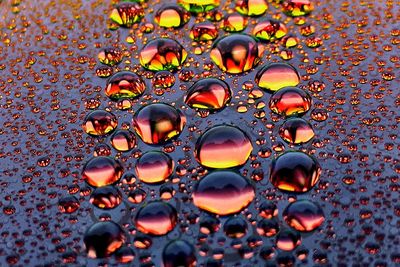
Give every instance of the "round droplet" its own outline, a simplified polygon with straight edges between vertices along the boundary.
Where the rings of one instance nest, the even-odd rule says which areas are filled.
[[[261,203],[258,209],[259,211],[259,215],[264,218],[269,219],[270,219],[277,216],[278,214],[278,209],[275,203],[274,203],[270,201],[265,201]]]
[[[206,234],[212,234],[216,232],[220,229],[220,222],[218,218],[206,215],[205,216],[201,218],[199,223],[200,229],[199,229],[201,233]]]
[[[172,158],[167,154],[163,152],[159,151],[150,151],[143,154],[138,160],[135,167],[136,173],[138,178],[143,182],[151,184],[164,182],[165,180],[169,178],[173,171],[174,165]]]
[[[116,187],[112,186],[103,186],[105,187],[100,187],[95,189],[92,193],[90,199],[90,203],[91,203],[95,206],[101,209],[112,209],[118,206],[122,201],[122,195],[121,193]]]
[[[196,266],[196,252],[194,246],[187,241],[183,240],[173,240],[166,245],[162,253],[162,257],[163,267],[192,267]]]
[[[285,121],[282,125],[279,130],[279,133],[282,138],[282,139],[291,144],[302,144],[307,142],[311,140],[314,136],[315,135],[311,125],[308,122],[301,118],[290,118]]]
[[[233,13],[224,17],[223,21],[221,23],[221,28],[226,31],[229,32],[238,32],[243,31],[247,26],[247,22],[248,24],[247,18],[246,18],[241,15],[237,13]]]
[[[225,223],[223,227],[223,228],[225,235],[231,238],[240,238],[247,234],[247,224],[245,220],[241,217],[230,217]]]
[[[147,195],[147,193],[142,189],[136,189],[130,192],[129,191],[128,200],[132,203],[137,204],[142,203],[145,199]]]
[[[78,210],[80,206],[80,203],[78,199],[74,196],[65,196],[67,197],[60,198],[58,202],[58,209],[63,213],[72,213]]]
[[[115,257],[118,263],[125,264],[131,263],[134,259],[135,257],[135,253],[133,249],[131,247],[123,246],[114,253]]]
[[[270,237],[274,236],[278,233],[280,228],[279,226],[279,222],[275,219],[266,219],[264,218],[257,222],[257,233],[262,236]]]
[[[145,84],[141,77],[134,73],[129,71],[122,71],[115,74],[109,78],[107,82],[107,86],[105,90],[105,94],[112,100],[117,101],[123,99],[132,99],[142,95],[146,88]]]
[[[271,42],[281,38],[285,36],[288,32],[288,31],[286,27],[282,22],[274,20],[266,20],[258,23],[256,25],[253,30],[252,34],[259,39],[265,41],[269,41]]]
[[[175,84],[176,80],[174,74],[168,71],[159,71],[161,72],[157,72],[152,79],[152,85],[156,88],[169,88],[173,86]]]
[[[112,254],[124,244],[126,240],[126,236],[121,227],[117,224],[111,221],[104,222],[98,222],[91,226],[87,231],[84,236],[84,242],[88,256],[88,257],[93,258],[102,258],[110,256]]]
[[[272,63],[263,67],[256,73],[255,80],[259,87],[272,91],[276,91],[284,87],[291,86],[297,86],[300,81],[300,77],[296,69],[292,66],[288,64],[284,63]]]
[[[118,125],[118,121],[116,116],[113,114],[104,110],[96,110],[91,112],[85,117],[84,122],[82,126],[83,130],[88,134],[92,136],[101,136],[110,133],[115,130]]]
[[[214,78],[207,78],[198,81],[190,88],[185,96],[184,101],[186,104],[192,108],[199,109],[204,109],[208,110],[213,111],[219,110],[225,107],[227,103],[231,100],[232,94],[228,84],[221,80]]]
[[[186,10],[181,7],[174,4],[166,4],[168,5],[164,5],[158,9],[155,15],[154,19],[157,24],[162,27],[169,28],[177,28],[182,26],[188,22],[190,18],[190,14]]]
[[[249,35],[239,34],[233,34],[222,38],[216,41],[210,53],[210,56],[213,62],[223,71],[234,74],[242,73],[250,70],[256,65],[260,62],[263,51],[263,47],[257,43],[258,42]]]
[[[123,172],[123,168],[121,164],[117,161],[110,157],[103,156],[99,156],[91,159],[84,165],[82,173],[82,178],[90,185],[96,187],[100,187],[112,184],[118,182]]]
[[[145,234],[158,235],[164,235],[173,230],[177,222],[177,212],[175,208],[170,204],[159,201],[153,201],[141,206],[137,213],[134,220],[136,226],[138,230]]]
[[[237,213],[249,205],[254,198],[255,194],[254,188],[251,181],[237,173],[229,171],[216,171],[209,174],[203,178],[196,184],[192,195],[194,204],[199,208],[215,214],[226,215]]]
[[[298,116],[302,115],[307,112],[311,108],[312,100],[309,94],[305,91],[296,87],[285,87],[278,91],[273,94],[270,99],[269,104],[270,109],[275,113],[282,116]]]
[[[209,22],[204,22],[200,23],[197,23],[193,25],[190,31],[189,36],[189,37],[195,41],[207,41],[216,39],[218,36],[218,31],[217,27],[213,24]]]
[[[161,103],[155,103],[143,107],[136,112],[133,119],[133,125],[135,130],[138,135],[145,143],[150,144],[159,144],[164,143],[174,137],[179,135],[182,131],[186,123],[186,119],[181,112],[172,106],[167,104]]]
[[[106,48],[98,54],[98,58],[101,63],[106,65],[113,66],[118,64],[122,61],[123,57],[123,55],[121,51],[117,49],[113,48]]]
[[[136,142],[136,138],[133,132],[132,132],[128,130],[117,130],[111,137],[111,144],[113,148],[119,151],[124,152],[131,150],[135,146]]]
[[[144,16],[145,15],[144,10],[140,4],[136,3],[119,3],[112,11],[110,15],[110,19],[114,22],[121,26],[130,28],[131,27],[136,23],[140,21]]]
[[[177,0],[177,3],[186,9],[187,11],[195,13],[200,13],[209,11],[219,6],[220,4],[220,0]]]
[[[310,13],[314,10],[314,6],[311,0],[284,0],[282,4],[283,10],[284,13],[289,16],[295,17],[302,16],[306,15]]]
[[[301,235],[297,232],[290,229],[282,229],[278,234],[276,238],[276,246],[280,249],[286,251],[291,251],[293,250],[301,244]]]
[[[198,139],[195,146],[195,151],[194,151],[196,159],[202,166],[213,168],[229,168],[243,165],[249,157],[253,149],[251,141],[247,134],[237,127],[228,125],[220,125],[211,128],[202,134]]]
[[[265,0],[239,0],[234,2],[236,2],[235,8],[240,14],[248,16],[259,16],[264,14],[268,9],[268,5]]]
[[[272,161],[271,167],[270,178],[271,183],[277,188],[285,191],[301,193],[306,192],[312,189],[318,181],[320,176],[321,170],[320,166],[316,159],[300,151],[290,151],[281,155]]]
[[[152,71],[174,70],[180,67],[183,63],[187,57],[187,53],[185,49],[176,41],[172,39],[168,38],[158,38],[147,43],[141,51],[139,56],[140,64],[145,68]]]
[[[283,217],[286,223],[293,228],[298,231],[304,232],[308,232],[312,231],[316,229],[323,223],[325,219],[324,214],[320,206],[315,203],[308,200],[299,200],[289,204],[286,208],[283,213]]]

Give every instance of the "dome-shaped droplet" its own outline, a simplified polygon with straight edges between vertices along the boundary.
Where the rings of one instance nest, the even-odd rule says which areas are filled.
[[[286,27],[282,22],[274,20],[266,20],[258,23],[256,25],[253,30],[252,34],[259,39],[265,41],[274,41],[283,37],[288,33],[288,31]]]
[[[277,216],[278,214],[278,209],[275,203],[271,201],[265,201],[261,203],[258,209],[259,213],[260,216],[267,219],[270,219]]]
[[[279,226],[279,222],[275,218],[271,219],[267,219],[263,218],[257,223],[257,233],[262,236],[270,237],[274,236],[278,233],[280,228]]]
[[[220,125],[211,128],[205,132],[198,139],[195,146],[195,156],[197,161],[203,166],[213,168],[229,168],[243,165],[248,159],[253,148],[250,139],[247,134],[237,127],[228,125]]]
[[[225,235],[231,238],[240,238],[244,236],[247,232],[247,222],[242,217],[238,216],[236,217],[230,217],[225,223],[223,227],[223,228]]]
[[[177,0],[177,3],[186,9],[187,11],[195,13],[199,13],[209,11],[219,6],[220,4],[220,0]]]
[[[301,235],[297,232],[290,229],[282,229],[278,234],[276,238],[276,246],[280,249],[286,251],[291,251],[293,250],[301,244]]]
[[[193,203],[199,208],[215,214],[226,215],[237,213],[249,205],[255,196],[255,191],[251,181],[237,173],[229,171],[215,171],[202,178],[195,186],[192,197],[193,197]]]
[[[243,15],[252,16],[259,16],[264,14],[268,9],[268,5],[266,1],[264,0],[237,0],[236,3],[235,7],[236,11]]]
[[[163,250],[162,255],[162,259],[163,267],[192,267],[196,266],[196,252],[194,246],[187,241],[183,240],[173,240],[168,243]]]
[[[316,229],[323,223],[325,219],[324,214],[320,206],[315,203],[308,200],[299,200],[289,204],[285,209],[283,213],[283,217],[286,223],[293,228],[298,231],[304,232],[308,232],[312,231]]]
[[[182,113],[174,107],[170,105],[162,103],[155,103],[143,107],[136,112],[133,119],[133,125],[135,130],[138,135],[145,143],[150,144],[158,144],[163,143],[180,134],[182,131],[186,123],[186,120]]]
[[[150,151],[143,154],[138,160],[135,167],[136,172],[138,179],[143,182],[151,184],[164,182],[168,178],[169,178],[173,171],[174,165],[172,158],[167,154],[163,152],[159,151]]]
[[[112,184],[117,182],[121,177],[123,172],[123,168],[121,164],[117,161],[110,157],[99,156],[91,159],[84,165],[82,173],[82,178],[90,185],[96,187],[100,187]]]
[[[186,10],[181,7],[174,4],[166,4],[159,8],[156,13],[154,19],[157,24],[162,27],[169,28],[175,28],[180,27],[187,23],[188,22],[190,18],[190,14]]]
[[[118,249],[124,244],[126,240],[126,236],[121,227],[117,224],[111,221],[104,222],[98,222],[91,226],[87,231],[84,236],[84,242],[88,256],[88,257],[93,258],[101,258],[108,257]]]
[[[229,32],[238,32],[242,31],[246,28],[248,23],[247,18],[246,18],[241,15],[237,13],[231,13],[233,14],[226,15],[221,23],[221,28],[226,31]]]
[[[144,16],[145,15],[144,10],[140,4],[136,3],[119,3],[112,11],[110,15],[110,19],[119,25],[125,27],[131,27],[136,23],[140,21]]]
[[[320,166],[316,159],[300,151],[290,151],[281,155],[272,161],[271,167],[270,178],[271,183],[277,188],[285,191],[301,193],[311,190],[318,181],[320,176],[321,170]]]
[[[115,257],[118,263],[125,264],[131,263],[135,258],[135,253],[132,247],[123,246],[114,253]]]
[[[72,213],[78,210],[80,206],[80,203],[78,199],[74,196],[67,196],[59,199],[58,204],[58,209],[63,213]]]
[[[101,136],[110,133],[115,130],[118,125],[118,121],[116,116],[113,114],[104,110],[96,110],[91,112],[85,117],[84,122],[82,126],[83,130],[88,134],[92,136]]]
[[[101,209],[112,209],[118,206],[122,201],[122,195],[121,193],[116,187],[112,186],[103,186],[105,187],[100,187],[95,189],[92,193],[90,199],[90,203],[91,203],[95,206]]]
[[[123,53],[118,49],[112,48],[106,48],[98,54],[98,58],[101,63],[109,66],[113,66],[118,64],[122,61],[123,57]]]
[[[124,152],[131,150],[136,144],[136,138],[133,132],[132,132],[128,130],[116,130],[111,137],[111,144],[113,148],[119,151]]]
[[[173,230],[177,222],[177,212],[175,208],[171,205],[167,203],[160,201],[154,201],[143,205],[137,212],[134,221],[136,226],[138,230],[145,234],[158,235],[164,235]]]
[[[187,53],[185,49],[176,41],[172,39],[168,38],[159,38],[154,40],[153,40],[146,44],[141,51],[139,56],[140,64],[145,68],[152,71],[173,70],[179,68],[183,63],[187,57]]]
[[[112,100],[117,101],[123,99],[132,99],[142,95],[146,88],[145,84],[141,77],[134,73],[129,71],[122,71],[115,74],[109,78],[107,82],[107,86],[105,90],[105,94]]]
[[[190,31],[189,36],[189,37],[195,41],[207,41],[216,39],[218,36],[218,31],[217,27],[213,24],[209,22],[204,22],[200,23],[197,23],[193,25]]]
[[[251,37],[252,36],[241,34],[233,34],[222,38],[216,41],[210,53],[210,56],[212,60],[221,70],[229,73],[236,74],[251,70],[254,66],[258,64],[261,59],[262,54],[263,50],[262,46],[258,44],[256,40]]]
[[[282,139],[291,144],[300,144],[305,143],[311,140],[314,136],[315,135],[311,125],[305,120],[301,118],[290,118],[285,121],[282,125],[279,130],[279,135],[280,135]]]
[[[231,98],[232,94],[228,84],[221,80],[214,78],[207,78],[198,81],[189,89],[184,99],[185,103],[192,108],[199,109],[204,109],[213,111],[218,110],[224,108]]]
[[[283,11],[286,15],[294,17],[307,15],[307,14],[311,13],[314,9],[314,4],[313,6],[312,0],[284,0],[282,4],[283,10]]]
[[[176,80],[174,74],[169,71],[161,71],[156,73],[152,79],[152,85],[156,88],[168,88],[172,87],[175,84]]]
[[[273,94],[270,99],[269,104],[270,109],[275,113],[284,116],[298,116],[302,115],[307,112],[311,108],[312,100],[309,94],[305,91],[296,87],[285,87],[278,91]]]
[[[255,80],[259,87],[272,91],[276,91],[284,87],[291,86],[297,86],[300,82],[300,77],[296,69],[292,66],[288,64],[284,63],[272,63],[263,67],[256,73]]]

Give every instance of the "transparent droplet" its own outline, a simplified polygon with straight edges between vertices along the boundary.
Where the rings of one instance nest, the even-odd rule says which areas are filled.
[[[242,217],[238,216],[236,217],[230,217],[225,223],[223,227],[223,228],[225,235],[231,238],[240,238],[244,236],[247,232],[247,223]]]
[[[216,39],[218,36],[218,31],[217,27],[213,24],[209,22],[204,22],[200,23],[197,23],[193,25],[190,31],[189,36],[189,37],[195,41],[207,41]]]
[[[141,20],[144,16],[145,15],[143,7],[140,4],[136,3],[131,3],[125,2],[127,3],[119,3],[112,11],[110,15],[110,19],[114,22],[121,26],[129,28],[133,26],[133,25]]]
[[[301,244],[301,235],[297,232],[290,229],[282,229],[278,234],[276,238],[276,244],[277,248],[278,248],[285,251],[291,251],[293,250]]]
[[[112,186],[103,186],[105,187],[100,187],[95,189],[92,193],[90,199],[90,203],[91,203],[95,206],[101,209],[112,209],[118,206],[122,201],[122,195],[121,193],[116,187]]]
[[[175,84],[176,80],[175,75],[172,73],[168,71],[159,71],[161,72],[157,72],[152,79],[152,85],[156,88],[169,88],[173,86]]]
[[[320,166],[316,159],[300,151],[289,151],[279,156],[273,160],[271,165],[270,180],[273,185],[277,188],[285,191],[301,193],[311,190],[319,180],[321,172]]]
[[[136,138],[133,132],[132,132],[128,130],[116,130],[111,137],[111,143],[112,147],[118,151],[125,152],[130,150],[135,147],[136,143]]]
[[[235,10],[241,14],[243,15],[250,16],[259,16],[264,14],[268,9],[268,5],[266,1],[264,0],[237,0],[235,6]]]
[[[256,73],[255,80],[259,87],[263,88],[270,91],[276,91],[282,88],[290,86],[297,86],[300,82],[300,77],[296,69],[292,66],[288,64],[284,63],[273,63],[264,66]]]
[[[78,199],[74,196],[65,196],[67,197],[60,198],[58,202],[58,209],[63,213],[73,213],[79,209],[80,205],[80,203]]]
[[[283,212],[283,217],[286,223],[293,228],[298,231],[305,232],[309,232],[314,230],[318,228],[323,223],[325,219],[324,214],[320,206],[315,203],[308,200],[298,200],[288,205]]]
[[[278,209],[275,203],[274,203],[270,201],[265,201],[261,203],[258,209],[259,211],[259,215],[264,218],[269,219],[270,219],[277,216],[278,214]]]
[[[155,103],[143,107],[136,112],[133,119],[133,125],[135,130],[138,135],[145,143],[150,144],[158,144],[163,143],[180,134],[182,131],[186,123],[186,119],[181,112],[172,106],[162,103]]]
[[[314,6],[312,2],[312,0],[283,0],[282,6],[283,10],[284,13],[289,16],[295,17],[302,16],[306,15],[310,13],[314,10]]]
[[[134,220],[136,226],[138,230],[145,234],[158,235],[164,235],[173,230],[177,222],[177,212],[175,208],[171,205],[167,203],[160,201],[154,201],[143,205],[138,210]]]
[[[314,136],[315,135],[311,125],[308,122],[301,118],[290,118],[285,121],[282,125],[279,130],[279,135],[280,135],[282,139],[291,144],[302,144],[307,142],[311,140]]]
[[[234,34],[227,36],[220,39],[215,42],[211,51],[210,56],[213,62],[223,71],[234,74],[242,73],[250,70],[256,65],[260,62],[261,58],[264,48],[254,39],[251,36],[242,34]]]
[[[163,250],[162,255],[162,259],[163,267],[178,267],[176,266],[185,267],[196,267],[196,251],[193,245],[191,245],[188,241],[179,239],[171,241],[167,244]]]
[[[105,94],[111,99],[117,101],[123,99],[132,99],[142,95],[146,88],[145,84],[141,77],[136,74],[132,72],[126,71],[115,73],[115,74],[109,78],[107,82],[107,86],[105,90]]]
[[[152,71],[174,70],[181,66],[186,59],[187,53],[185,49],[176,41],[172,39],[168,38],[160,38],[153,40],[146,44],[141,51],[139,56],[140,64],[145,68]]]
[[[174,4],[166,4],[159,8],[155,14],[154,20],[159,26],[167,28],[177,28],[182,26],[188,22],[190,18],[190,14],[186,10],[181,7]]]
[[[241,15],[237,13],[233,13],[224,17],[223,21],[221,23],[221,28],[226,31],[229,32],[238,32],[243,31],[247,26],[247,22],[248,24],[247,18],[246,18]]]
[[[128,200],[132,203],[137,204],[142,203],[145,199],[147,195],[147,193],[142,189],[136,189],[132,191],[131,191],[128,196]]]
[[[104,222],[98,222],[91,226],[86,232],[84,236],[84,242],[86,249],[88,257],[93,258],[103,258],[107,257],[111,255],[125,243],[126,239],[125,233],[119,225],[114,222],[110,221]]]
[[[218,215],[227,215],[237,213],[249,205],[256,195],[251,181],[237,173],[229,171],[215,171],[202,178],[195,186],[192,197],[193,197],[193,203],[199,208]]]
[[[96,187],[100,187],[112,184],[117,182],[121,177],[123,172],[123,168],[121,164],[117,161],[110,157],[99,156],[91,159],[84,165],[82,173],[82,178],[90,185]]]
[[[112,48],[106,48],[98,54],[98,58],[101,63],[109,66],[113,66],[118,64],[122,61],[123,57],[123,56],[122,52],[118,49]]]
[[[264,218],[257,222],[257,233],[262,236],[270,237],[274,236],[278,233],[280,228],[279,226],[279,222],[275,219],[266,219]]]
[[[203,166],[213,168],[229,168],[242,165],[247,161],[253,148],[251,141],[247,134],[237,127],[228,125],[220,125],[211,128],[205,132],[198,139],[195,146],[195,156],[197,161]]]
[[[187,11],[195,13],[200,13],[209,11],[219,6],[220,4],[220,0],[177,0],[177,3],[186,9]]]
[[[270,99],[269,106],[272,111],[277,114],[283,116],[298,116],[302,115],[307,112],[311,108],[312,100],[309,94],[305,91],[296,87],[286,87],[281,89],[273,94]]]
[[[117,262],[123,264],[127,264],[132,262],[135,258],[135,253],[132,247],[123,246],[115,252],[114,256],[115,256]]]
[[[227,103],[231,100],[232,94],[228,84],[221,80],[214,78],[207,78],[198,81],[189,89],[185,96],[184,101],[186,104],[192,108],[199,109],[204,109],[212,111],[219,110],[225,107]]]
[[[104,110],[96,110],[91,112],[85,117],[84,122],[82,126],[83,130],[88,134],[92,136],[102,136],[110,133],[114,131],[118,125],[118,121],[116,116],[113,114]]]
[[[265,20],[256,24],[252,32],[253,35],[257,38],[264,41],[269,41],[271,42],[284,37],[288,32],[287,28],[286,27],[282,22],[274,20]]]
[[[141,156],[138,160],[135,166],[136,173],[139,180],[143,182],[151,184],[164,182],[165,180],[169,178],[173,171],[174,165],[172,158],[167,154],[163,152],[159,151],[148,151]]]

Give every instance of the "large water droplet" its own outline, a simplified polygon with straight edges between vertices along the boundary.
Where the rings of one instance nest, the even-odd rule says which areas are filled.
[[[237,0],[239,1],[234,1],[236,2],[235,7],[236,11],[244,15],[251,16],[259,16],[264,14],[268,9],[268,5],[265,0]]]
[[[177,212],[175,208],[171,205],[167,203],[160,201],[154,201],[148,203],[144,205],[138,210],[136,215],[134,221],[138,230],[145,234],[158,235],[164,235],[173,230],[177,222]]]
[[[116,23],[121,26],[130,28],[131,27],[136,23],[140,21],[144,16],[145,15],[144,10],[140,4],[136,3],[119,3],[112,11],[110,15],[110,19]]]
[[[218,36],[218,31],[217,27],[213,24],[209,22],[204,22],[200,23],[197,23],[193,25],[188,36],[192,39],[196,41],[207,41],[216,39]]]
[[[188,241],[182,240],[175,240],[168,243],[163,250],[162,255],[163,267],[192,267],[196,266],[196,257],[195,248]]]
[[[259,39],[265,41],[274,41],[283,37],[288,33],[288,31],[286,27],[282,22],[274,20],[266,20],[258,23],[256,25],[253,30],[252,34]]]
[[[313,3],[309,0],[284,0],[282,4],[283,10],[284,13],[289,16],[295,17],[302,16],[306,15],[310,13],[314,10],[314,7]]]
[[[316,229],[324,222],[325,218],[322,210],[319,205],[315,203],[308,200],[299,200],[289,204],[285,209],[283,213],[283,217],[287,224],[296,230],[303,232],[308,232],[312,231]]]
[[[83,130],[88,134],[94,136],[101,136],[110,133],[115,130],[118,125],[118,121],[115,115],[111,113],[104,110],[95,110],[86,115],[84,122],[82,126]]]
[[[190,14],[186,10],[181,7],[174,4],[166,4],[159,8],[156,13],[154,19],[156,23],[162,27],[169,28],[177,28],[182,26],[189,21],[190,17]]]
[[[101,209],[112,209],[118,206],[122,201],[122,195],[121,193],[116,187],[112,186],[103,186],[105,187],[100,187],[95,189],[92,193],[90,199],[90,203],[91,203],[95,206]]]
[[[276,91],[284,87],[291,86],[297,86],[300,81],[300,77],[296,69],[292,66],[288,64],[284,63],[272,63],[263,67],[256,73],[255,80],[259,87],[272,91]]]
[[[209,11],[219,6],[220,4],[220,0],[177,0],[177,3],[183,7],[187,10],[194,13],[199,13]]]
[[[121,177],[123,172],[123,168],[121,164],[117,161],[110,157],[100,156],[99,157],[95,157],[91,159],[84,165],[82,173],[82,178],[90,185],[96,187],[100,187],[112,184],[117,182]]]
[[[311,140],[314,136],[314,132],[311,126],[308,122],[301,118],[289,118],[291,119],[286,120],[280,128],[279,133],[282,138],[282,139],[291,144],[300,144],[305,143]]]
[[[312,100],[309,94],[305,91],[296,87],[285,87],[278,91],[273,94],[270,99],[269,104],[271,111],[282,116],[298,116],[302,115],[307,112],[311,108]]]
[[[136,144],[136,138],[133,132],[132,132],[128,130],[117,130],[111,137],[111,143],[114,149],[119,150],[117,151],[125,152],[131,150]]]
[[[144,182],[151,184],[164,182],[168,178],[169,178],[173,171],[174,165],[172,158],[167,154],[163,152],[159,151],[150,151],[143,154],[138,160],[135,167],[136,172],[139,179]]]
[[[105,90],[105,94],[112,100],[117,101],[123,99],[132,99],[142,95],[146,88],[144,81],[136,74],[132,72],[126,71],[122,71],[115,74],[109,78],[107,82],[107,86]]]

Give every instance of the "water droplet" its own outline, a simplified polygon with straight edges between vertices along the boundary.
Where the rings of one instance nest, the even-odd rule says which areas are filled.
[[[101,136],[110,133],[115,130],[118,125],[118,121],[115,115],[111,113],[104,110],[95,110],[86,115],[84,122],[82,126],[83,130],[88,134],[92,136]]]
[[[196,184],[192,195],[194,204],[201,209],[220,215],[227,215],[237,213],[249,205],[255,196],[254,188],[251,181],[237,173],[229,171],[216,171],[209,174],[203,178]]]
[[[158,38],[147,43],[141,51],[139,56],[140,64],[145,68],[152,71],[174,70],[181,66],[186,59],[187,53],[185,49],[176,41],[172,39],[168,38]]]
[[[247,224],[245,220],[241,217],[239,216],[237,217],[230,217],[225,223],[223,227],[223,228],[225,235],[231,238],[240,238],[247,234]]]
[[[172,158],[167,154],[163,152],[159,151],[150,151],[143,154],[138,160],[135,167],[136,173],[138,178],[143,182],[151,184],[164,182],[165,180],[169,178],[173,171],[174,165]]]
[[[291,144],[302,144],[307,142],[311,140],[314,136],[315,135],[313,130],[311,126],[308,122],[301,118],[291,118],[286,120],[280,128],[279,133],[282,138],[282,139]]]
[[[122,195],[121,193],[116,187],[112,186],[103,186],[105,187],[100,187],[95,189],[92,193],[90,199],[90,203],[91,203],[95,206],[101,209],[112,209],[116,207],[121,203],[122,199]]]
[[[132,72],[126,71],[122,71],[115,74],[109,78],[107,82],[107,86],[105,90],[105,94],[112,100],[117,101],[123,99],[132,99],[142,95],[146,88],[144,81],[136,74]]]
[[[227,103],[231,100],[232,94],[228,84],[221,80],[214,78],[207,78],[198,81],[190,88],[185,96],[184,100],[186,104],[192,108],[199,109],[204,109],[213,111],[221,109],[225,107]]]
[[[299,200],[289,204],[285,209],[283,213],[283,217],[286,223],[293,228],[298,231],[304,232],[308,232],[312,231],[316,229],[324,222],[325,218],[322,210],[319,205],[315,203],[308,200]]]
[[[216,41],[210,53],[210,56],[212,60],[221,70],[229,73],[236,74],[251,70],[254,66],[258,64],[261,58],[264,48],[260,45],[259,45],[255,39],[248,35],[240,34],[233,34],[222,38]]]
[[[113,48],[106,48],[98,54],[98,58],[101,63],[106,65],[113,66],[118,64],[122,61],[123,57],[123,55],[121,51],[117,49]]]
[[[285,191],[301,193],[311,190],[318,181],[320,176],[321,170],[320,166],[316,159],[302,152],[296,151],[289,151],[279,156],[272,161],[270,176],[270,180],[273,185],[278,188]]]
[[[288,32],[288,31],[286,27],[282,22],[274,20],[266,20],[258,23],[256,25],[253,30],[252,34],[259,39],[265,41],[269,41],[271,42],[281,38],[285,36]]]
[[[293,250],[301,244],[301,237],[299,233],[294,231],[290,229],[282,229],[278,234],[276,238],[276,246],[280,249],[286,251],[291,251]]]
[[[235,8],[240,14],[250,16],[259,16],[264,14],[268,9],[268,5],[265,0],[238,0],[237,2],[236,0]]]
[[[67,197],[60,198],[58,202],[58,209],[63,213],[72,213],[78,210],[80,206],[80,203],[78,199],[74,196],[65,196]]]
[[[169,28],[177,28],[182,26],[188,22],[190,18],[190,14],[186,10],[181,7],[174,4],[166,4],[168,5],[164,5],[158,9],[155,15],[154,19],[157,24],[162,27]]]
[[[276,91],[284,87],[291,86],[297,86],[300,81],[300,77],[296,69],[291,65],[284,63],[272,63],[263,67],[256,73],[255,80],[259,87],[272,91]]]
[[[209,11],[219,6],[220,4],[220,0],[177,0],[177,3],[186,9],[187,11],[195,13],[200,13]]]
[[[110,256],[112,254],[124,244],[126,240],[125,234],[119,225],[111,221],[104,222],[98,222],[91,226],[87,231],[84,236],[84,241],[88,257],[93,258],[102,258]]]
[[[136,142],[136,138],[133,132],[132,132],[128,130],[117,130],[111,137],[111,143],[114,149],[119,150],[117,151],[125,152],[130,150],[135,147]]]
[[[145,15],[144,10],[140,4],[136,3],[119,3],[112,11],[110,15],[110,19],[114,22],[121,26],[129,28],[133,26],[133,25],[141,20],[144,16]]]
[[[82,178],[90,185],[96,187],[100,187],[112,184],[117,182],[121,177],[123,172],[123,168],[121,164],[117,161],[110,157],[100,156],[99,157],[95,157],[91,159],[84,165],[82,173]]]
[[[307,15],[313,11],[314,7],[313,3],[309,0],[284,0],[282,4],[283,10],[284,13],[289,16],[295,17]]]
[[[115,257],[118,263],[125,264],[131,263],[134,259],[135,257],[135,253],[133,249],[131,247],[123,246],[114,253]]]
[[[257,233],[262,236],[270,237],[274,236],[278,233],[280,228],[279,226],[279,222],[275,219],[266,219],[264,218],[257,222]]]
[[[156,88],[169,88],[173,86],[175,84],[176,80],[174,74],[168,71],[159,71],[161,72],[157,72],[152,79],[152,85]]]
[[[163,267],[192,267],[196,266],[196,257],[195,248],[188,241],[182,240],[173,240],[167,244],[163,250],[162,257]]]
[[[177,212],[175,208],[171,205],[167,203],[160,201],[154,201],[148,203],[141,206],[136,215],[134,221],[138,230],[145,234],[158,235],[164,235],[173,230],[177,222]]]
[[[195,151],[194,151],[196,159],[202,166],[213,168],[229,168],[243,165],[249,157],[253,148],[251,141],[247,134],[237,127],[229,125],[220,125],[211,128],[205,132],[198,139],[195,146]]]
[[[241,15],[237,13],[233,13],[224,17],[223,21],[221,23],[221,28],[226,31],[229,32],[238,32],[242,31],[246,28],[248,23],[247,18],[246,18]]]
[[[269,104],[271,111],[282,116],[298,116],[302,115],[307,112],[311,108],[312,100],[309,94],[305,91],[296,87],[286,87],[276,92],[271,96]]]
[[[132,203],[137,204],[142,203],[145,199],[147,195],[147,193],[142,189],[136,189],[132,191],[131,191],[128,196],[128,200]]]
[[[270,219],[277,216],[278,214],[278,209],[275,203],[274,203],[270,201],[265,201],[261,203],[258,209],[259,211],[259,215],[264,218],[269,219]]]
[[[181,112],[172,106],[167,104],[161,103],[155,103],[143,107],[136,112],[133,119],[133,125],[135,130],[138,135],[145,143],[150,144],[158,144],[163,143],[180,134],[182,131],[186,123],[186,119]]]
[[[209,22],[204,22],[200,23],[197,23],[193,25],[190,31],[189,36],[189,37],[195,41],[207,41],[216,39],[218,36],[218,31],[217,27],[213,24]]]

